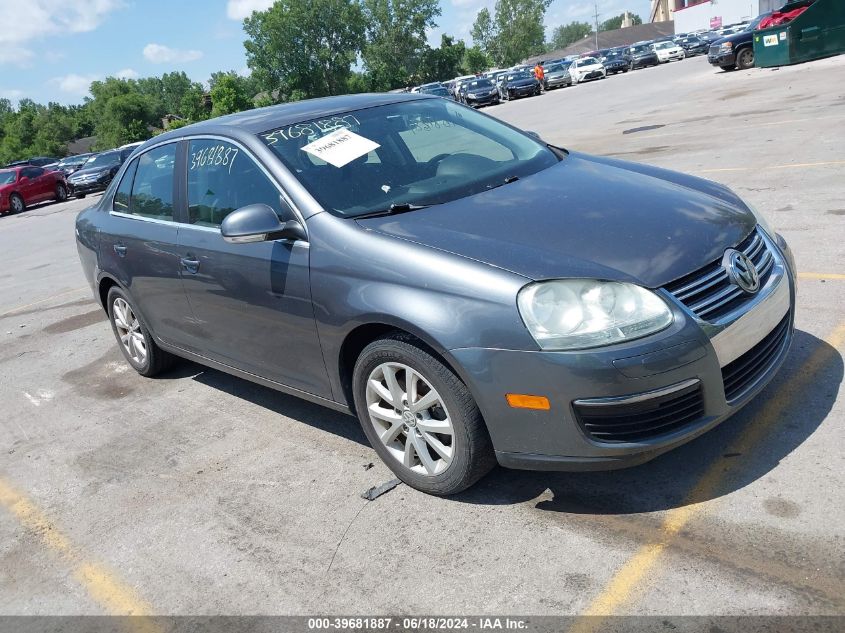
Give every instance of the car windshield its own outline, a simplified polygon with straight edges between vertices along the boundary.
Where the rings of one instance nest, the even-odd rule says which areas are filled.
[[[545,73],[552,73],[562,71],[566,69],[566,68],[563,64],[557,63],[559,64],[555,64],[551,65],[544,70]]]
[[[475,90],[492,89],[493,85],[490,81],[486,79],[481,79],[483,80],[472,81],[467,84],[468,90]]]
[[[536,173],[558,163],[559,155],[540,142],[492,118],[446,100],[425,98],[364,109],[285,126],[259,135],[323,207],[336,215],[347,217],[394,211],[403,206],[440,204],[467,197]]]
[[[516,73],[512,73],[507,75],[507,81],[516,81],[520,80],[529,79],[530,75],[526,72],[518,72]]]
[[[745,31],[751,31],[756,30],[762,20],[771,13],[764,13],[752,20],[744,30]]]
[[[17,175],[15,171],[11,170],[6,171],[0,171],[0,185],[4,185],[14,183],[16,180]]]
[[[649,47],[646,45],[642,45],[640,46],[636,46],[631,48],[630,50],[632,54],[640,54],[644,53],[649,52]]]
[[[662,42],[657,44],[653,47],[656,49],[665,49],[670,48],[675,45],[674,44],[669,42]]]
[[[449,93],[447,89],[441,86],[442,87],[436,87],[419,90],[425,94],[430,94],[438,96],[447,96]]]
[[[598,60],[592,57],[587,57],[585,58],[584,58],[579,61],[579,65],[582,66],[597,64],[599,63]]]
[[[115,151],[113,152],[108,152],[94,156],[88,159],[84,165],[86,169],[90,168],[103,167],[109,166],[120,162],[120,152]]]

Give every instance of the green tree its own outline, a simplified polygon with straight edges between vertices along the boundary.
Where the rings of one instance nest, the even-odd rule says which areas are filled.
[[[479,46],[474,46],[466,49],[463,60],[463,68],[469,73],[473,74],[483,72],[489,69],[491,65],[491,59]]]
[[[531,55],[545,50],[544,19],[546,11],[552,0],[497,0],[492,17],[486,8],[479,11],[471,30],[474,43],[499,66],[513,65]]]
[[[194,84],[186,74],[182,71],[176,71],[163,74],[161,78],[162,99],[164,107],[165,114],[175,114],[185,116],[181,111],[183,99]]]
[[[361,5],[354,0],[279,0],[266,11],[254,13],[244,21],[244,29],[248,38],[245,43],[247,62],[261,89],[271,94],[279,94],[279,100],[291,99],[299,95],[315,97],[344,93],[351,73],[351,68],[363,46],[365,26]]]
[[[497,36],[494,22],[489,10],[485,7],[479,11],[473,24],[470,33],[474,44],[487,54],[491,59],[498,60],[499,57],[497,49]]]
[[[362,58],[370,79],[371,90],[387,90],[407,86],[412,82],[412,77],[419,76],[420,64],[428,49],[426,29],[436,27],[435,19],[442,14],[438,0],[361,0],[366,27],[367,40],[362,52]]]
[[[214,117],[253,108],[252,95],[247,93],[243,84],[236,75],[227,74],[216,81],[210,93],[212,102],[211,116]]]
[[[466,49],[465,43],[461,40],[457,40],[453,37],[443,34],[441,38],[441,45],[437,48],[427,49],[423,55],[419,70],[420,82],[423,83],[448,79],[463,74]]]
[[[620,29],[625,16],[624,13],[604,21],[600,26],[600,31],[607,31]],[[633,24],[636,25],[642,24],[642,20],[638,14],[630,14],[631,19]]]
[[[593,28],[589,23],[575,21],[568,24],[557,26],[553,31],[550,44],[555,49],[560,49],[565,48],[571,44],[576,42],[593,33]]]
[[[179,110],[180,115],[190,121],[195,122],[207,119],[210,115],[210,109],[206,104],[205,91],[201,84],[196,83],[192,83],[191,87],[184,93],[181,100]]]

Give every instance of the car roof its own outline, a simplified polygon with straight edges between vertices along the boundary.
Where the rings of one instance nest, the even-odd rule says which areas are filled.
[[[414,93],[379,93],[375,94],[357,94],[318,98],[248,110],[196,123],[162,134],[151,139],[155,144],[168,140],[194,134],[215,133],[239,131],[249,133],[253,135],[307,120],[333,116],[339,114],[383,105],[436,97]]]

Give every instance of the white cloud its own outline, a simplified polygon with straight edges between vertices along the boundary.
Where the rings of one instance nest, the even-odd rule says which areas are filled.
[[[250,16],[255,11],[263,11],[274,5],[274,0],[228,0],[227,5],[227,15],[230,19],[240,21]]]
[[[78,96],[84,96],[89,94],[90,83],[102,78],[97,75],[81,75],[74,73],[70,74],[52,79],[51,83],[57,85],[60,90],[71,95]]]
[[[151,62],[156,63],[167,63],[188,62],[200,59],[203,55],[202,51],[194,50],[184,50],[171,48],[167,46],[155,43],[150,43],[144,47],[143,52],[144,57]]]
[[[31,50],[17,46],[8,46],[0,45],[0,64],[12,64],[21,67],[28,67],[35,55]]]
[[[138,78],[139,75],[138,72],[131,68],[127,68],[119,71],[113,75],[117,78],[122,79],[133,79]]]
[[[34,55],[32,51],[21,45],[49,35],[92,31],[97,28],[110,13],[123,6],[123,0],[0,0],[0,13],[3,17],[3,27],[0,32],[0,63],[13,63],[24,66]]]

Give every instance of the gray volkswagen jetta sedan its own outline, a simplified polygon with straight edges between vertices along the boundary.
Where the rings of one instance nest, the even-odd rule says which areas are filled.
[[[426,95],[357,95],[300,102],[234,114],[165,133],[145,143],[125,164],[99,202],[79,215],[76,227],[81,264],[129,365],[146,377],[162,372],[177,355],[338,410],[355,413],[375,451],[403,482],[432,494],[452,494],[469,487],[497,463],[512,468],[563,470],[608,469],[640,464],[707,431],[739,410],[764,387],[781,365],[793,336],[795,269],[789,247],[750,206],[722,185],[663,169],[566,151],[468,107]]]

